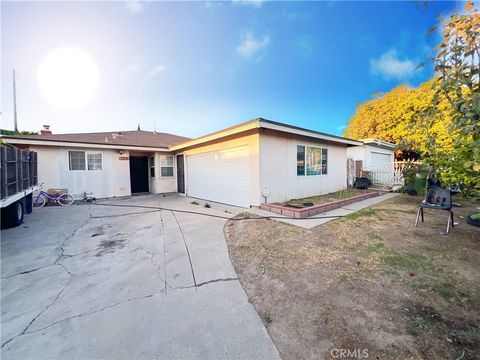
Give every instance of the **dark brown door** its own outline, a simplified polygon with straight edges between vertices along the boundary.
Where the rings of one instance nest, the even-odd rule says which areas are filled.
[[[149,185],[148,162],[148,157],[145,156],[143,157],[130,156],[129,160],[130,162],[130,170],[131,192],[134,193],[140,193],[149,192]]]
[[[177,162],[177,192],[180,193],[185,193],[184,171],[184,157],[183,155],[179,155],[178,154],[176,164]]]

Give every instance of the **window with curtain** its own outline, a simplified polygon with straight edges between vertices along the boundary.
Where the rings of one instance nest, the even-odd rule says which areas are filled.
[[[68,152],[69,158],[69,170],[74,171],[82,170],[86,170],[85,156],[85,152],[83,151],[70,151]]]
[[[322,175],[327,174],[328,162],[328,150],[325,148],[313,147],[298,145],[297,148],[297,176],[303,176]]]
[[[161,158],[161,176],[164,177],[172,177],[174,174],[173,168],[174,164],[173,155],[167,155]]]
[[[87,169],[90,171],[98,171],[102,170],[102,153],[92,153],[88,152],[87,155]]]
[[[297,148],[297,175],[301,176],[305,175],[305,146],[298,145]]]
[[[69,163],[69,171],[84,171],[86,170],[91,171],[99,171],[103,170],[102,152],[80,151],[68,151]]]

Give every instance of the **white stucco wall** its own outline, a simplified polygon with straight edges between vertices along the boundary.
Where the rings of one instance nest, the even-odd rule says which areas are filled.
[[[263,133],[260,134],[260,185],[259,202],[265,202],[262,193],[265,188],[269,191],[269,195],[266,202],[277,202],[286,201],[293,198],[301,198],[333,192],[344,189],[347,185],[346,172],[346,146],[328,144],[320,141],[306,140],[293,136],[279,134]],[[302,176],[297,176],[297,145],[323,147],[328,149],[328,164],[327,166],[328,174],[324,175]]]
[[[181,154],[185,154],[185,181],[186,195],[188,195],[188,156],[209,152],[244,146],[248,146],[248,156],[250,180],[249,184],[250,192],[250,204],[252,205],[259,206],[260,202],[259,195],[259,145],[259,134],[257,133],[250,134],[236,137],[231,137],[201,146],[196,146],[189,149],[177,152],[177,155]],[[215,176],[215,174],[211,174],[211,176]]]
[[[155,167],[155,177],[150,177],[150,193],[167,193],[176,192],[177,190],[176,169],[176,165],[175,156],[172,158],[174,159],[173,176],[171,177],[161,177],[161,159],[168,155],[165,153],[160,153],[156,152],[154,157]]]
[[[91,193],[98,198],[130,195],[129,160],[119,160],[120,155],[118,150],[102,149],[91,149],[44,146],[31,146],[30,149],[38,153],[38,175],[39,183],[44,183],[43,189],[47,190],[50,188],[67,188],[69,193],[76,195],[80,198],[84,192]],[[99,171],[70,171],[69,167],[68,150],[87,151],[101,152],[103,160],[103,169]],[[128,150],[122,156],[128,157]]]
[[[365,144],[365,145],[349,147],[347,150],[347,156],[355,160],[362,160],[364,168],[369,168],[372,164],[371,160],[372,152],[386,154],[390,156],[390,161],[393,167],[394,157],[394,149],[386,149],[375,145]]]
[[[348,147],[347,150],[347,157],[351,158],[356,161],[362,161],[365,165],[367,153],[365,145],[359,145],[361,146],[356,146]]]

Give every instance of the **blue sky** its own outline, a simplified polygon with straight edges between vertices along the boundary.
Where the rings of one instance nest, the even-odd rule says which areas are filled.
[[[376,91],[386,91],[402,83],[414,86],[431,77],[433,72],[428,58],[434,54],[433,48],[440,40],[438,32],[427,38],[426,31],[438,23],[439,13],[450,13],[456,4],[448,2],[432,2],[426,10],[414,2],[284,2],[252,1],[214,2],[2,2],[1,58],[2,62],[2,128],[13,128],[11,78],[12,67],[17,71],[17,103],[19,127],[26,130],[39,130],[42,124],[50,124],[54,133],[121,130],[136,129],[139,122],[142,129],[162,131],[194,137],[254,118],[261,117],[339,135],[350,117],[355,111],[355,105],[370,98]],[[37,83],[37,75],[40,63],[53,49],[64,46],[77,47],[89,53],[98,67],[99,75],[98,89],[88,103],[78,108],[65,110],[52,105],[46,100]],[[424,69],[415,69],[420,62],[428,63]]]

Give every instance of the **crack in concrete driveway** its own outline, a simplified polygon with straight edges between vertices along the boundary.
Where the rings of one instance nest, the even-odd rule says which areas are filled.
[[[29,225],[2,231],[1,277],[2,333],[1,356],[7,358],[103,358],[107,359],[156,358],[202,358],[275,359],[279,357],[277,350],[241,287],[229,258],[223,231],[225,220],[182,213],[160,212],[160,217],[153,211],[132,213],[130,208],[92,206],[51,207],[38,210],[25,219]],[[198,210],[187,198],[175,196],[163,197],[152,195],[109,201],[113,204],[159,206],[187,210]],[[226,213],[222,204],[209,209],[199,209],[213,214]]]

